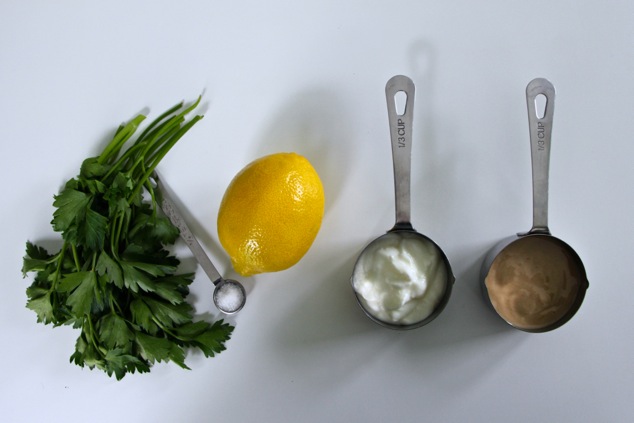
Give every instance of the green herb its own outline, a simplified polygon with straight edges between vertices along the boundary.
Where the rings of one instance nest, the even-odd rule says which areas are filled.
[[[147,372],[155,362],[171,361],[185,369],[185,348],[199,348],[208,358],[222,351],[233,330],[232,326],[220,320],[213,323],[193,320],[193,309],[186,299],[194,274],[176,274],[179,261],[165,249],[174,243],[179,234],[178,229],[165,217],[158,214],[154,190],[149,178],[158,164],[176,143],[203,116],[186,117],[200,102],[200,98],[188,108],[179,103],[157,118],[132,142],[132,138],[145,116],[139,115],[126,124],[119,127],[112,140],[99,156],[86,159],[81,166],[79,175],[66,183],[62,191],[54,197],[53,230],[61,233],[63,244],[59,252],[52,254],[28,241],[22,271],[24,276],[35,271],[34,281],[27,290],[27,307],[36,313],[38,322],[55,326],[70,325],[81,330],[70,361],[82,367],[97,368],[120,380],[128,373]]]

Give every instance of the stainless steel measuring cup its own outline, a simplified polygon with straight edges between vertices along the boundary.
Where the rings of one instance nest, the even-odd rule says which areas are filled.
[[[548,225],[548,180],[555,93],[554,87],[547,79],[537,78],[529,83],[526,89],[531,151],[533,196],[533,225],[530,231],[503,239],[486,254],[481,268],[480,281],[485,300],[501,318],[514,328],[528,332],[546,332],[557,328],[568,322],[579,309],[589,285],[583,263],[575,251],[563,241],[551,235]],[[536,104],[540,98],[546,102],[542,111]]]
[[[415,88],[413,81],[405,76],[398,75],[393,77],[387,82],[385,90],[386,94],[394,171],[396,221],[394,226],[385,234],[368,244],[361,253],[355,264],[355,270],[350,280],[358,303],[369,318],[380,325],[391,329],[402,330],[414,329],[427,324],[436,318],[443,310],[448,302],[455,279],[448,259],[440,247],[429,238],[415,231],[411,224],[410,213],[410,182],[412,134]],[[431,313],[421,320],[406,324],[388,322],[376,316],[364,305],[364,301],[355,288],[354,280],[365,254],[372,250],[377,244],[395,236],[412,239],[419,241],[432,251],[439,261],[436,265],[442,268],[444,277],[442,292]],[[405,103],[402,112],[396,110],[396,97],[398,93],[405,93]]]

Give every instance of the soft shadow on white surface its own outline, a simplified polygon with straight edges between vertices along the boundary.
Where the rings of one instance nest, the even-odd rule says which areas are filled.
[[[278,152],[295,152],[306,157],[315,168],[322,181],[326,197],[326,214],[330,211],[339,198],[349,168],[355,166],[356,159],[350,139],[352,130],[343,101],[337,93],[331,89],[317,87],[291,94],[288,100],[279,110],[274,113],[267,127],[263,132],[253,157],[257,157]]]
[[[438,318],[422,328],[403,332],[383,328],[368,319],[356,302],[349,280],[358,253],[352,249],[335,249],[303,269],[310,278],[296,282],[310,284],[287,312],[283,320],[277,322],[277,355],[284,358],[285,366],[296,372],[300,367],[302,377],[327,386],[334,386],[361,377],[373,363],[377,365],[389,356],[398,357],[401,366],[410,368],[430,378],[426,383],[436,383],[449,390],[459,387],[466,389],[476,383],[480,377],[520,346],[525,337],[507,326],[489,309],[482,298],[479,283],[480,260],[472,260],[469,266],[459,271],[449,304]],[[338,360],[326,363],[319,352],[338,355]],[[500,339],[504,348],[491,348],[491,339]],[[471,258],[482,249],[478,247],[462,253]],[[354,351],[354,355],[344,354],[346,350]],[[458,368],[465,370],[456,374]]]

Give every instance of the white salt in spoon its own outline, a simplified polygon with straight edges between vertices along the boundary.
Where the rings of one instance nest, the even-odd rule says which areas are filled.
[[[215,286],[213,294],[213,302],[220,311],[228,315],[236,313],[242,309],[246,302],[246,292],[242,284],[237,281],[230,279],[224,279],[219,273],[188,226],[164,187],[157,173],[155,171],[152,177],[155,181],[159,197],[159,204],[161,208],[170,221],[179,229],[181,237],[185,242],[204,271]]]

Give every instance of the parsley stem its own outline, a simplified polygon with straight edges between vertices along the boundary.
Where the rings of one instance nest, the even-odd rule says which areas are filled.
[[[111,295],[109,299],[110,299],[110,305],[111,311],[113,314],[117,314],[114,312],[115,306],[118,311],[118,315],[122,316],[126,315],[125,314],[122,309],[118,302],[117,302],[115,297]],[[126,321],[132,325],[132,322],[129,322],[126,318]]]
[[[85,327],[84,328],[84,332],[87,336],[89,338],[88,341],[93,345],[95,349],[101,356],[105,358],[105,354],[102,350],[103,347],[100,347],[96,341],[94,337],[95,332],[92,321],[92,317],[88,315],[84,317],[84,321],[88,320],[88,325],[90,332],[86,332]]]
[[[183,119],[172,118],[172,122],[168,122],[165,127],[156,128],[160,130],[160,134],[145,143],[143,150],[139,153],[137,158],[132,165],[129,171],[132,174],[139,165],[145,165],[147,156],[155,153],[153,152],[167,141],[179,130],[180,124]]]
[[[112,230],[113,233],[110,238],[110,248],[113,259],[114,258],[118,260],[119,259],[118,250],[117,250],[113,234],[115,233],[114,232],[114,227]]]
[[[60,251],[54,279],[52,283],[51,290],[55,290],[60,277],[61,270],[63,261],[64,261],[64,257],[67,246],[67,242],[65,240],[62,247]]]
[[[200,115],[197,115],[191,120],[179,129],[179,131],[173,135],[171,139],[165,144],[149,159],[150,165],[141,178],[135,189],[128,198],[128,204],[131,204],[139,193],[145,183],[152,174],[159,163],[184,134],[198,121],[204,117]]]
[[[134,133],[139,125],[146,117],[143,115],[138,115],[116,133],[113,139],[98,158],[98,162],[102,164],[108,161],[112,157],[117,155],[121,148],[125,143]]]
[[[154,316],[150,317],[154,323],[162,330],[167,334],[172,337],[181,341],[187,342],[189,340],[180,336],[179,336],[171,331],[166,327]]]
[[[115,232],[113,238],[114,245],[116,248],[117,254],[117,258],[118,256],[118,247],[120,243],[120,239],[122,231],[123,223],[123,217],[120,213],[116,218],[115,223],[116,223],[115,228]]]
[[[149,193],[152,207],[152,218],[156,218],[157,213],[157,209],[159,208],[157,201],[156,194],[152,185],[149,181],[150,180],[146,180],[144,185],[148,193]]]
[[[125,152],[110,169],[106,174],[103,179],[107,180],[113,173],[121,171],[121,167],[129,160],[130,156],[134,155],[142,146],[138,145],[134,145]]]
[[[196,101],[189,106],[182,110],[179,114],[172,117],[165,122],[161,123],[152,133],[150,137],[151,139],[146,150],[141,155],[144,159],[148,154],[153,154],[157,147],[157,146],[162,145],[170,139],[174,133],[181,129],[181,125],[185,120],[185,116],[197,107],[201,100],[202,96],[199,96]],[[167,112],[160,116],[157,121],[161,120],[177,110],[183,105],[183,101],[179,105],[175,106]],[[144,138],[145,134],[150,132],[146,130],[139,139],[137,143]],[[150,126],[154,125],[155,121]],[[139,163],[135,163],[135,166]]]
[[[182,107],[184,103],[182,100],[181,102],[177,104],[162,114],[150,123],[150,124],[141,134],[135,143],[136,144],[141,143],[149,132],[163,120],[170,115]]]
[[[71,244],[71,248],[73,255],[74,260],[77,272],[81,271],[81,267],[78,256],[77,251],[75,244]]]

